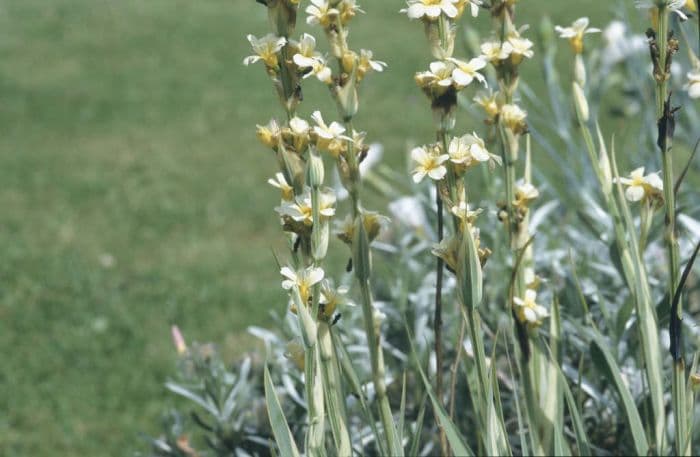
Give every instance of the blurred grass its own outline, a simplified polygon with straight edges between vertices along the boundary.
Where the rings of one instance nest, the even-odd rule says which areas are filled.
[[[240,331],[250,324],[265,325],[268,310],[285,308],[271,251],[283,247],[275,213],[277,194],[264,183],[276,168],[272,159],[255,140],[253,126],[281,113],[261,67],[245,69],[240,63],[249,50],[245,34],[266,34],[266,13],[251,0],[1,0],[0,5],[0,311],[0,454],[4,456],[122,455],[140,447],[138,432],[158,433],[158,416],[170,402],[162,386],[175,360],[169,339],[169,324],[179,323],[187,338],[219,342],[230,358],[254,343]],[[398,14],[402,1],[366,0],[361,4],[368,13],[355,22],[351,38],[354,47],[370,48],[391,66],[384,75],[372,75],[362,90],[363,107],[355,125],[386,146],[386,160],[402,168],[406,141],[432,138],[430,113],[422,96],[412,83],[412,74],[426,65],[429,57],[420,28]],[[565,1],[523,0],[520,22],[534,25],[545,14],[562,24],[587,13],[597,25],[608,18],[609,2],[598,0]],[[336,114],[321,86],[309,80],[303,114],[321,106],[329,119]],[[535,64],[530,64],[524,78],[540,74]],[[476,121],[464,119],[465,128]]]

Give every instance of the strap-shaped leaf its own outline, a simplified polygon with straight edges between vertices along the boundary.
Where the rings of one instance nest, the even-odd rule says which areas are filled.
[[[602,362],[603,371],[614,385],[619,395],[632,436],[637,455],[647,455],[649,447],[643,424],[632,395],[622,379],[619,367],[609,348],[608,343],[596,328],[591,328],[592,342],[591,348],[594,356],[597,351],[603,357],[598,359]]]
[[[275,439],[280,451],[281,457],[299,457],[299,452],[286,420],[269,373],[269,370],[266,364],[264,371],[264,383],[266,402],[270,422]]]

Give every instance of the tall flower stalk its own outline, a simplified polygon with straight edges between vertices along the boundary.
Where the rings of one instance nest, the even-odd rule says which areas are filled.
[[[386,391],[384,359],[381,343],[381,314],[375,309],[371,289],[371,259],[370,244],[380,230],[381,218],[363,208],[361,198],[362,184],[359,165],[368,152],[364,143],[365,133],[354,130],[353,120],[359,109],[358,86],[368,72],[382,71],[387,64],[374,60],[372,52],[367,50],[354,51],[349,46],[347,38],[349,33],[348,24],[361,10],[355,0],[314,0],[306,10],[308,24],[319,26],[323,29],[336,65],[333,76],[328,78],[320,78],[329,88],[343,123],[346,136],[339,138],[335,149],[327,148],[327,152],[334,158],[341,180],[351,199],[352,210],[350,218],[353,222],[345,227],[338,235],[352,247],[352,265],[360,292],[364,324],[369,348],[372,376],[383,432],[384,447],[391,455],[403,455],[403,450],[399,440]]]
[[[303,365],[309,426],[306,435],[306,449],[310,455],[325,456],[325,427],[327,418],[330,423],[336,449],[344,455],[352,451],[346,422],[344,390],[340,381],[338,358],[332,343],[331,323],[337,303],[337,291],[326,277],[322,267],[328,248],[331,220],[335,213],[335,196],[332,190],[324,187],[325,173],[320,151],[344,140],[338,125],[325,126],[319,114],[314,116],[317,125],[312,129],[307,121],[297,117],[296,110],[302,99],[301,80],[311,76],[325,82],[330,80],[331,73],[322,56],[315,50],[316,42],[313,36],[304,33],[297,42],[290,38],[296,26],[298,0],[263,0],[274,32],[260,39],[248,36],[255,54],[245,59],[246,65],[262,61],[279,97],[286,115],[286,122],[280,126],[274,119],[267,126],[258,126],[258,136],[262,143],[274,151],[281,171],[269,182],[281,191],[281,205],[276,209],[280,216],[283,228],[290,239],[292,266],[282,267],[283,287],[290,293],[291,311],[297,314],[304,350]]]
[[[403,11],[412,19],[420,20],[424,27],[434,60],[426,71],[415,74],[415,81],[430,101],[436,130],[436,142],[416,148],[410,153],[416,165],[413,174],[414,182],[421,182],[427,175],[435,184],[438,233],[438,243],[432,251],[437,257],[434,321],[437,373],[443,370],[442,349],[442,280],[444,267],[456,275],[459,299],[475,353],[477,385],[472,389],[474,404],[481,414],[477,414],[483,445],[487,453],[499,453],[507,448],[502,422],[494,425],[488,418],[488,410],[501,401],[498,392],[492,388],[485,353],[479,308],[482,298],[482,268],[491,251],[480,246],[479,230],[475,224],[481,210],[469,207],[468,171],[482,163],[489,163],[492,167],[501,160],[487,151],[484,141],[476,133],[454,136],[455,119],[458,94],[473,83],[487,83],[480,71],[487,65],[484,56],[477,56],[468,60],[453,57],[457,21],[468,8],[473,17],[477,15],[481,1],[446,0],[439,3],[420,0],[411,0]],[[435,392],[441,409],[443,400],[443,378],[437,375]],[[452,229],[451,234],[445,235],[444,210],[449,213]],[[447,440],[443,430],[440,437],[442,454],[448,454]]]
[[[519,362],[525,394],[526,415],[533,426],[529,441],[533,451],[539,454],[549,452],[553,429],[548,423],[552,423],[556,410],[546,408],[545,382],[550,363],[537,338],[539,326],[548,315],[546,309],[535,301],[539,281],[534,273],[532,245],[530,241],[529,220],[530,205],[539,197],[539,192],[531,181],[531,159],[529,147],[524,155],[520,144],[528,132],[527,112],[519,106],[517,96],[521,64],[533,56],[533,43],[522,35],[514,23],[516,0],[498,0],[492,2],[490,11],[493,19],[492,37],[481,45],[481,50],[495,70],[498,86],[497,93],[482,94],[474,100],[484,109],[487,116],[486,122],[493,127],[503,164],[504,173],[505,201],[500,204],[499,217],[505,227],[511,253],[512,279],[507,298],[507,304],[515,319],[515,332],[520,354]],[[550,420],[543,421],[542,413]]]
[[[674,0],[656,0],[652,10],[657,26],[655,32],[652,28],[647,32],[653,66],[653,73],[656,89],[656,117],[658,125],[658,135],[657,144],[661,152],[665,207],[665,232],[664,237],[666,242],[669,278],[667,297],[671,306],[669,327],[671,338],[670,350],[674,365],[672,380],[673,413],[675,426],[675,451],[677,455],[687,455],[690,451],[690,444],[688,438],[685,392],[685,366],[682,343],[682,319],[683,310],[682,299],[674,300],[679,282],[680,274],[679,249],[676,228],[675,180],[673,171],[672,146],[675,124],[674,116],[676,109],[671,106],[671,95],[668,89],[673,56],[679,50],[679,42],[675,39],[670,26],[670,11],[680,11],[680,7],[685,5],[686,1]]]

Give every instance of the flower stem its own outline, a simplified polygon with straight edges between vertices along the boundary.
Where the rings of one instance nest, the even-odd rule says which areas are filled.
[[[679,251],[675,226],[675,197],[674,188],[675,184],[671,152],[672,138],[667,128],[659,128],[659,134],[666,137],[657,139],[661,150],[665,205],[665,239],[666,243],[669,275],[668,294],[670,304],[673,300],[679,278]],[[680,299],[676,309],[671,309],[670,330],[672,337],[671,352],[674,362],[672,385],[673,411],[675,427],[675,451],[677,455],[686,455],[687,427],[685,396],[685,386],[684,379],[685,375],[682,346],[682,303]],[[666,62],[668,58],[669,16],[668,6],[664,5],[659,7],[657,42],[659,53],[659,73],[657,77],[656,97],[657,105],[657,118],[660,125],[669,121],[670,109],[670,98],[667,85]]]
[[[437,257],[436,272],[435,300],[434,319],[434,341],[436,360],[436,394],[438,401],[442,402],[443,398],[443,394],[442,390],[443,382],[442,368],[443,364],[442,337],[442,294],[444,267],[444,263],[442,257]],[[442,242],[444,235],[443,202],[440,195],[439,184],[436,183],[436,204],[437,212],[438,242]],[[448,455],[449,450],[447,444],[447,438],[444,429],[440,427],[440,443],[442,455]]]

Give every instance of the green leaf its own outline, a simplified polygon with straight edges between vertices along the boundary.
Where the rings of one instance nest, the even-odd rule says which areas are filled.
[[[288,425],[271,379],[267,364],[264,370],[264,386],[267,409],[273,433],[277,444],[280,450],[281,457],[299,457],[299,453]]]
[[[594,361],[598,360],[602,362],[601,367],[606,375],[615,386],[621,402],[633,440],[635,450],[638,455],[647,455],[649,447],[643,424],[632,395],[622,379],[619,367],[609,348],[609,344],[596,328],[591,328],[592,341],[591,348]],[[595,352],[598,352],[601,357],[595,357]]]
[[[481,302],[483,295],[483,283],[482,270],[475,242],[470,230],[466,230],[462,238],[462,244],[459,253],[458,259],[457,274],[460,287],[461,300],[465,307],[470,311],[478,307]]]
[[[428,395],[429,396],[436,416],[440,425],[444,430],[449,444],[455,456],[475,456],[474,452],[468,447],[455,425],[450,419],[443,407],[434,394],[431,384],[428,380],[417,358],[413,340],[406,325],[406,330],[410,344],[411,350]]]
[[[424,395],[420,405],[418,416],[416,420],[416,428],[411,439],[409,443],[409,451],[407,455],[412,456],[418,455],[422,432],[427,401],[428,397],[426,393],[426,395]]]

